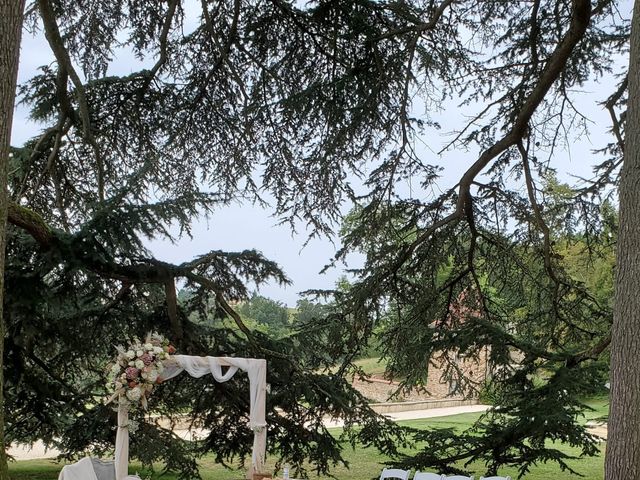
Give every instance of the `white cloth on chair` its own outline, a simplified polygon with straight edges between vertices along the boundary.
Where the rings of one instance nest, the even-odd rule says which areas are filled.
[[[96,458],[85,457],[74,464],[64,466],[59,476],[59,480],[115,480],[114,460],[103,460]],[[140,480],[139,476],[125,476],[122,480]]]
[[[93,458],[92,456],[91,460],[94,471],[96,476],[98,480],[115,480],[115,471],[114,460],[102,460],[98,458]]]
[[[73,464],[64,466],[59,475],[58,480],[98,480],[95,473],[91,459],[88,456]]]

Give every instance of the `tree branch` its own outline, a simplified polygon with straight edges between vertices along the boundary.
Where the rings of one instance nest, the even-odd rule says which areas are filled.
[[[379,41],[409,33],[416,33],[418,36],[427,31],[434,29],[444,12],[455,0],[444,0],[435,11],[432,17],[429,21],[395,30],[386,33],[376,38],[375,41]]]
[[[417,239],[402,252],[394,263],[395,269],[399,268],[412,254],[416,248],[430,237],[439,229],[446,225],[458,221],[464,217],[466,203],[470,201],[470,188],[476,176],[480,174],[490,162],[508,149],[515,145],[527,134],[529,121],[544,98],[563,70],[575,47],[583,37],[590,20],[590,11],[591,5],[589,0],[573,0],[573,9],[570,27],[550,57],[541,74],[538,82],[523,104],[507,134],[494,144],[483,152],[480,156],[463,175],[458,185],[458,198],[455,210],[447,216],[429,227],[419,235]]]
[[[123,281],[127,291],[132,284],[164,284],[169,316],[175,336],[180,339],[182,333],[182,329],[178,322],[177,302],[174,279],[179,276],[192,281],[214,292],[217,302],[222,308],[234,321],[240,330],[256,345],[254,335],[242,320],[238,313],[231,307],[224,297],[220,286],[211,280],[194,272],[193,268],[201,264],[197,261],[179,266],[151,259],[133,264],[121,265],[100,258],[90,252],[67,245],[67,250],[71,249],[68,254],[76,257],[71,259],[81,263],[82,267],[100,276]],[[22,229],[32,236],[44,251],[51,249],[61,242],[57,234],[40,216],[28,209],[10,202],[8,222]],[[292,360],[286,355],[257,346],[263,351],[280,358]]]
[[[628,75],[624,79],[621,83],[618,88],[607,100],[604,104],[605,107],[608,111],[612,120],[612,131],[616,138],[618,146],[621,152],[624,153],[624,141],[621,130],[621,122],[615,111],[615,106],[622,97],[628,86]]]
[[[177,297],[174,277],[171,278],[164,283],[168,315],[175,339],[177,342],[183,338],[183,329],[178,314]]]
[[[30,210],[15,203],[10,202],[8,206],[8,222],[24,230],[32,236],[40,246],[46,249],[50,248],[55,241],[56,237],[52,230],[37,213]]]
[[[80,115],[83,127],[83,137],[91,146],[94,152],[96,158],[98,193],[98,197],[100,201],[104,201],[105,197],[104,172],[104,160],[102,154],[95,138],[92,132],[89,106],[84,86],[79,76],[74,68],[61,36],[52,7],[49,0],[38,0],[38,4],[43,22],[46,37],[59,65],[68,73],[74,85],[78,102]]]
[[[152,68],[148,73],[148,75],[140,91],[140,98],[142,97],[155,77],[158,72],[166,62],[168,57],[167,53],[168,37],[175,13],[179,0],[169,0],[169,6],[163,25],[159,41],[160,49],[160,54],[158,59]]]

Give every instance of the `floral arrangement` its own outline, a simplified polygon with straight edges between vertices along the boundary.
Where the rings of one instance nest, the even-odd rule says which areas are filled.
[[[161,374],[163,370],[163,361],[169,358],[171,354],[175,353],[175,349],[167,339],[156,333],[149,333],[143,343],[136,337],[126,348],[122,346],[116,347],[118,353],[114,362],[108,365],[108,387],[112,394],[106,403],[117,402],[124,400],[133,406],[141,405],[145,410],[147,406],[147,399],[156,384],[161,383]]]

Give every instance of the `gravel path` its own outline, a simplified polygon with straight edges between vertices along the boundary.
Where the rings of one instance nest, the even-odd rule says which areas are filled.
[[[411,410],[382,414],[385,416],[395,421],[431,418],[440,417],[467,413],[484,412],[491,406],[485,405],[468,405],[466,406],[450,407],[415,410]],[[330,420],[325,420],[325,425],[330,428],[335,427],[341,427],[343,424],[342,420]]]

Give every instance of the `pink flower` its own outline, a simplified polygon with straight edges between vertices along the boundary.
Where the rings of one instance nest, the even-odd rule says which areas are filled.
[[[137,368],[133,367],[128,367],[125,371],[127,380],[135,380],[139,375],[139,371]]]
[[[143,362],[145,366],[146,366],[150,365],[153,361],[154,359],[152,355],[148,353],[146,353],[139,357]]]

